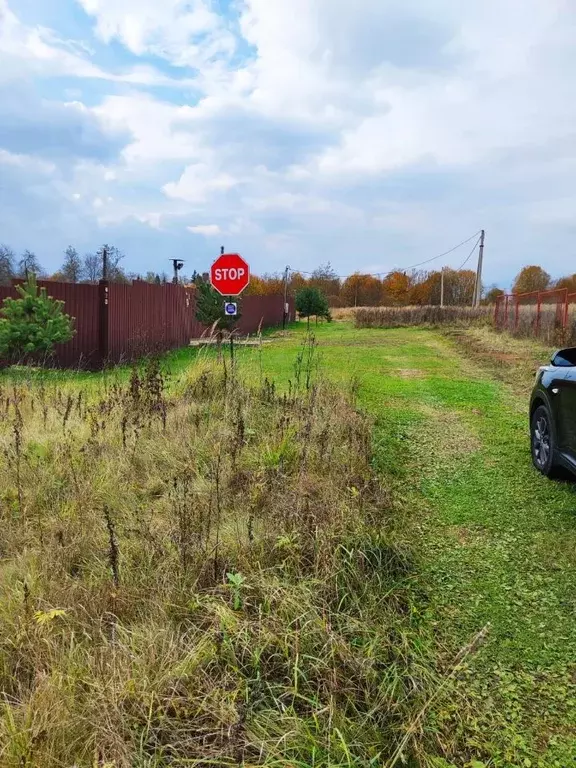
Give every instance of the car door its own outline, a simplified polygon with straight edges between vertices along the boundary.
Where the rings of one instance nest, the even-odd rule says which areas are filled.
[[[576,462],[576,365],[566,369],[564,377],[559,383],[560,387],[560,406],[558,410],[559,430],[561,437],[561,449],[570,454],[572,459]]]

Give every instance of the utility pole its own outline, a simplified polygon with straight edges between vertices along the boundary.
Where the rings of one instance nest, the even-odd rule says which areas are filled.
[[[474,307],[478,307],[480,306],[482,290],[482,283],[483,261],[485,237],[485,231],[483,228],[481,231],[478,264],[474,296]]]
[[[440,307],[444,309],[444,297],[445,293],[444,288],[444,281],[445,269],[446,268],[442,267],[441,274],[441,284],[440,303]]]
[[[102,279],[107,281],[108,277],[108,251],[105,245],[102,250]]]
[[[290,267],[286,266],[284,274],[284,295],[283,318],[283,331],[286,327],[286,324],[288,312],[287,305],[288,280],[289,277]]]

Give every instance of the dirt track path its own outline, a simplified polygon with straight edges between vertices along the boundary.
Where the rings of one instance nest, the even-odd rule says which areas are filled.
[[[459,754],[454,764],[461,767],[463,753],[470,759],[482,756],[472,767],[576,766],[576,497],[571,486],[552,483],[538,476],[531,466],[527,440],[526,393],[530,374],[519,350],[513,362],[524,367],[521,384],[500,363],[488,370],[478,351],[470,357],[453,341],[433,332],[414,329],[356,331],[343,323],[318,330],[324,369],[337,380],[346,381],[353,375],[360,381],[361,404],[376,417],[376,460],[410,508],[421,559],[419,580],[413,587],[422,593],[421,615],[414,619],[434,629],[440,651],[449,659],[483,628],[490,626],[487,642],[446,697],[439,699],[427,720],[425,728],[451,735],[442,737],[441,752]]]

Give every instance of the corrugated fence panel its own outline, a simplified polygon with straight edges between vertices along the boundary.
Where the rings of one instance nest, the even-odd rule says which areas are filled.
[[[146,354],[168,350],[188,345],[191,339],[200,337],[207,331],[195,318],[195,289],[171,284],[159,285],[136,281],[132,284],[109,284],[108,323],[108,359],[112,362],[133,359]],[[99,285],[38,281],[53,298],[64,301],[65,311],[74,318],[75,336],[70,342],[56,347],[54,363],[61,367],[99,368],[102,364],[99,345],[100,322]],[[248,296],[241,300],[241,318],[237,330],[242,334],[255,334],[258,329],[281,325],[283,317],[283,296]],[[14,287],[0,286],[0,301],[9,296],[16,298],[18,294]],[[294,316],[293,302],[290,302],[290,315]]]
[[[187,345],[197,331],[194,314],[193,290],[172,284],[158,285],[136,280],[132,285],[109,284],[109,327],[108,346],[109,358],[116,362],[135,358],[142,355],[171,349]]]
[[[94,368],[99,366],[98,307],[98,286],[86,284],[77,284],[48,281],[38,281],[38,285],[46,288],[48,295],[55,299],[64,301],[64,311],[74,318],[75,335],[70,342],[56,346],[54,362],[57,366],[64,367]],[[15,287],[0,286],[0,302],[7,297],[17,298],[18,294]]]
[[[281,325],[283,320],[284,304],[284,300],[282,295],[272,295],[270,296],[248,296],[241,300],[241,316],[238,329],[241,334],[249,334],[257,332],[259,327],[266,328]],[[294,316],[294,310],[291,302],[291,315]]]

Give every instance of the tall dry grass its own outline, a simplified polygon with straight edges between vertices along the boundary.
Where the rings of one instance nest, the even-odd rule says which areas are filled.
[[[371,423],[355,409],[354,392],[342,394],[315,378],[315,343],[308,341],[298,358],[289,391],[281,395],[269,379],[249,387],[229,359],[197,367],[167,396],[165,376],[156,362],[133,372],[130,382],[85,391],[5,383],[0,394],[0,504],[2,519],[0,538],[0,764],[6,768],[80,766],[127,768],[252,765],[289,766],[372,766],[413,754],[422,727],[409,730],[426,701],[431,669],[421,639],[411,625],[404,580],[411,570],[409,553],[395,535],[392,505],[371,466]]]
[[[387,328],[417,326],[439,327],[446,326],[464,326],[489,324],[491,317],[491,308],[483,307],[478,309],[450,306],[442,308],[438,306],[412,306],[410,307],[392,307],[358,308],[354,311],[354,320],[357,328]]]
[[[565,346],[576,344],[576,305],[571,305],[569,309],[568,324],[564,329],[561,317],[562,308],[555,305],[543,305],[539,323],[537,317],[537,306],[533,304],[519,305],[517,319],[514,305],[510,309],[507,318],[500,317],[505,330],[518,337],[527,338],[536,338],[551,346]]]

